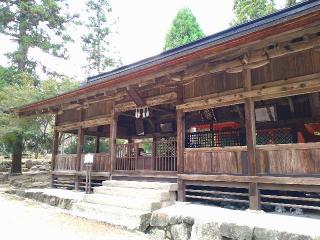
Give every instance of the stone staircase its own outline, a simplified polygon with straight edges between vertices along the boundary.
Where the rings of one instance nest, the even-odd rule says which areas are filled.
[[[130,230],[136,230],[145,231],[149,225],[152,212],[166,206],[172,205],[176,199],[176,192],[178,187],[176,183],[147,182],[129,181],[122,181],[110,180],[108,181],[104,181],[102,187],[94,187],[94,193],[85,195],[83,201],[78,202],[73,204],[73,212],[78,216],[96,220],[123,227]]]

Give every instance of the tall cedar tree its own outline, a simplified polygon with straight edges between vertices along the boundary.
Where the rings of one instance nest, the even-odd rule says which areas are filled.
[[[78,16],[67,14],[67,8],[68,6],[65,0],[21,0],[17,1],[5,0],[0,2],[0,33],[7,35],[17,44],[17,49],[6,56],[11,60],[13,66],[20,72],[25,72],[34,73],[37,63],[28,56],[28,51],[33,47],[41,49],[44,52],[57,57],[66,58],[67,56],[65,45],[65,43],[71,41],[70,37],[66,32],[66,25],[74,20]],[[43,70],[45,70],[45,66],[43,66]]]
[[[111,27],[111,20],[107,16],[112,10],[108,1],[109,0],[90,0],[86,2],[87,10],[89,15],[88,22],[85,26],[87,27],[87,34],[82,35],[82,47],[83,51],[87,53],[87,59],[88,63],[85,67],[88,74],[98,74],[104,71],[109,67],[118,66],[120,61],[115,60],[112,56],[110,41]]]
[[[199,25],[195,16],[194,16],[189,8],[184,8],[180,10],[179,10],[166,36],[165,41],[164,50],[168,50],[185,44],[189,43],[205,36]]]
[[[19,85],[23,86],[23,80],[28,74],[27,78],[33,80],[33,84],[39,84],[38,79],[29,74],[34,74],[37,62],[30,58],[28,54],[30,48],[39,48],[44,52],[57,57],[66,58],[67,56],[65,45],[67,42],[71,41],[71,37],[66,32],[66,25],[76,19],[78,15],[69,15],[67,9],[68,6],[65,0],[20,0],[18,1],[4,0],[0,2],[0,33],[7,35],[13,41],[17,44],[16,50],[7,54],[7,56],[11,62],[12,70],[17,72],[13,75],[18,76]],[[27,133],[17,126],[16,128],[6,132],[3,136],[10,143],[12,154],[12,173],[21,173],[21,162],[24,139]],[[46,71],[45,65],[42,70]],[[6,113],[7,109],[2,112]]]
[[[269,14],[275,11],[276,11],[275,6],[274,0],[234,0],[233,11],[235,15],[235,19],[231,22],[231,25],[238,25],[258,18]]]

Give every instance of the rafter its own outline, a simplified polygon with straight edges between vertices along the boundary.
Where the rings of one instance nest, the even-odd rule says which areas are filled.
[[[140,95],[136,89],[132,86],[128,86],[126,89],[127,92],[130,97],[138,107],[146,105],[145,102],[145,101]]]

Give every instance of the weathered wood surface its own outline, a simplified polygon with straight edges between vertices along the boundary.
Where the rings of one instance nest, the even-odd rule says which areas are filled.
[[[245,91],[227,95],[224,94],[213,98],[209,95],[204,95],[201,100],[192,101],[179,105],[177,105],[177,109],[185,111],[185,112],[198,110],[205,109],[212,107],[232,105],[244,102],[246,98],[259,98],[264,97],[272,99],[273,98],[280,97],[281,95],[286,96],[296,95],[298,91],[299,94],[316,92],[320,90],[320,78],[315,79],[306,81],[302,81],[297,83],[293,83],[276,86]]]
[[[155,157],[153,166],[155,166],[153,170],[160,171],[173,171],[173,172],[177,171],[177,158],[178,154],[177,149],[177,141],[175,140],[161,140],[153,143],[152,148],[152,152],[155,152]]]
[[[247,156],[246,147],[227,147],[223,148],[213,148],[205,149],[207,148],[191,149],[185,150],[184,163],[184,172],[187,173],[222,174],[243,174],[247,165]]]
[[[137,156],[138,150],[138,145],[134,143],[130,143],[128,144],[116,144],[114,145],[115,149],[115,170],[124,170],[131,171],[135,170],[138,154]]]
[[[177,100],[177,96],[176,92],[170,92],[172,93],[168,93],[161,95],[150,97],[145,99],[145,102],[146,106],[154,106],[167,103],[174,102]],[[129,101],[131,102],[127,102],[116,104],[114,109],[116,113],[117,112],[125,112],[130,110],[134,110],[137,106],[135,102],[133,101]]]
[[[185,181],[189,181],[210,182],[228,182],[236,184],[237,183],[250,183],[273,184],[281,186],[282,185],[309,185],[320,186],[320,182],[318,177],[286,177],[264,176],[245,176],[231,175],[223,174],[219,175],[199,174],[178,174],[178,178]]]
[[[59,154],[55,156],[55,160],[54,171],[69,170],[76,170],[76,168],[77,154]]]
[[[142,170],[151,171],[156,171],[173,172],[177,171],[177,144],[175,140],[163,140],[152,143],[152,149],[150,154],[144,155],[140,155],[139,150],[139,143],[119,144],[116,145],[116,159],[115,170],[120,171],[138,171]]]
[[[94,158],[93,162],[92,171],[97,172],[109,172],[110,170],[110,153],[96,153],[92,155],[94,156]],[[84,160],[85,154],[82,154],[81,158],[81,162],[80,171],[84,171],[86,170],[86,166],[84,164]]]
[[[257,149],[257,173],[260,174],[283,175],[309,175],[313,174],[320,175],[320,144],[307,144],[289,144],[273,146],[259,146]]]
[[[110,166],[109,168],[112,173],[116,166],[116,142],[118,126],[118,114],[114,113],[113,113],[111,118],[110,129],[110,137],[109,141],[110,151]]]
[[[89,120],[82,121],[78,121],[71,123],[60,125],[55,127],[55,130],[60,132],[77,129],[77,128],[81,127],[83,128],[87,128],[96,126],[107,125],[111,123],[111,116],[109,115],[105,116],[100,116],[100,118]]]

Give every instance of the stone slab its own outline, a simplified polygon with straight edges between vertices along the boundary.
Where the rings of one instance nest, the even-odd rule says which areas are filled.
[[[160,227],[165,227],[171,224],[181,224],[181,222],[189,222],[192,227],[191,239],[243,239],[241,240],[249,239],[262,240],[267,239],[271,240],[302,239],[320,239],[320,218],[313,218],[305,216],[282,215],[271,213],[266,213],[262,211],[245,211],[225,209],[218,207],[187,203],[177,203],[171,206],[157,210],[152,214],[151,221],[151,226]]]
[[[101,221],[106,223],[115,225],[123,227],[127,229],[145,231],[149,224],[150,219],[151,215],[151,212],[132,209],[129,209],[111,206],[107,206],[96,204],[82,202],[78,202],[73,204],[73,214],[79,216],[95,220]]]
[[[143,198],[151,200],[159,201],[163,201],[170,200],[171,195],[169,191],[162,190],[148,189],[131,189],[119,187],[110,187],[102,186],[100,187],[95,187],[94,189],[94,193],[117,196],[122,196],[136,198],[141,198],[143,195]]]
[[[139,181],[128,181],[112,180],[108,180],[103,182],[103,185],[109,187],[118,187],[125,188],[144,189],[153,189],[158,190],[173,191],[177,191],[178,189],[178,184],[174,183],[155,182]]]
[[[115,206],[121,207],[129,209],[137,209],[147,211],[152,211],[160,209],[163,205],[161,201],[152,201],[144,199],[143,196],[140,198],[136,198],[120,196],[107,195],[103,194],[99,194],[95,193],[96,194],[89,194],[84,196],[84,201],[90,203],[100,204],[104,205]]]

